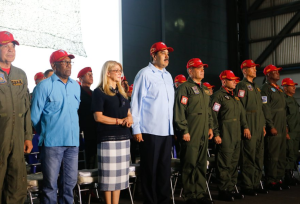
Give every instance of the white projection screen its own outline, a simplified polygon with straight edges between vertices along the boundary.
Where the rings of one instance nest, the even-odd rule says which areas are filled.
[[[34,75],[38,72],[43,72],[51,68],[49,58],[52,52],[59,49],[65,50],[69,53],[75,55],[71,78],[76,79],[79,70],[85,67],[91,67],[94,75],[94,82],[92,89],[98,85],[102,66],[106,60],[115,60],[122,63],[122,29],[121,0],[42,0],[0,0],[0,31],[7,31],[11,32],[21,45],[16,47],[16,58],[13,64],[26,72],[28,80],[30,93],[35,86]]]

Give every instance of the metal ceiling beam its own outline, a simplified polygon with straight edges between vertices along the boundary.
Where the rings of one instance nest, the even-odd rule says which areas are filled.
[[[271,42],[266,48],[255,61],[256,63],[261,64],[267,59],[267,58],[276,48],[284,39],[286,37],[280,37],[271,41]],[[300,11],[298,11],[285,26],[280,32],[278,35],[279,36],[283,36],[289,33],[297,24],[300,20]]]
[[[264,1],[265,0],[255,0],[257,1],[253,2],[251,6],[249,7],[248,12],[249,13],[253,12],[259,8],[260,6]]]
[[[298,12],[300,9],[300,1],[297,1],[293,2],[281,5],[268,8],[259,10],[252,11],[248,10],[248,19],[249,21],[264,18],[275,16],[288,13],[294,12]]]

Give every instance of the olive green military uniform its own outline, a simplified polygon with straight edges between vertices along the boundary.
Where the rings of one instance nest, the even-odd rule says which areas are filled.
[[[182,169],[183,199],[187,200],[192,199],[199,199],[203,197],[206,190],[206,177],[205,177],[207,169],[207,156],[208,134],[209,128],[212,128],[212,119],[210,113],[209,103],[210,99],[209,91],[206,86],[201,86],[196,83],[190,78],[187,81],[179,86],[176,92],[174,108],[174,122],[177,129],[181,136],[177,135],[182,139],[183,134],[190,133],[190,141],[188,142],[181,140],[181,151],[180,158]]]
[[[299,145],[300,129],[300,122],[299,105],[295,99],[294,97],[289,96],[285,94],[285,96],[287,107],[287,123],[289,132],[290,140],[286,140],[287,149],[286,154],[286,159],[287,163],[286,168],[287,170],[291,170],[295,169],[296,161],[297,161]]]
[[[259,188],[260,180],[262,177],[263,166],[264,144],[264,135],[263,128],[265,124],[265,120],[264,115],[262,108],[262,104],[261,91],[258,86],[254,83],[250,82],[245,78],[238,83],[235,92],[239,98],[246,112],[246,119],[250,130],[251,136],[250,140],[242,136],[241,153],[241,157],[240,161],[242,177],[242,189],[255,189]]]
[[[238,97],[229,93],[222,86],[219,90],[212,95],[212,102],[211,100],[213,122],[214,126],[214,136],[220,136],[222,140],[222,143],[217,145],[216,166],[217,164],[217,177],[219,181],[218,187],[219,191],[232,191],[237,182],[237,175],[238,177],[237,167],[240,155],[241,135],[241,128],[246,129],[248,128],[245,116],[245,112],[240,101]]]
[[[266,127],[265,146],[264,165],[267,183],[276,183],[280,181],[284,176],[285,172],[286,158],[286,106],[285,97],[283,91],[276,85],[267,82],[262,85],[261,91],[263,106],[263,111],[265,116],[266,122]],[[271,128],[276,128],[278,134],[274,137],[270,132]]]
[[[26,196],[27,183],[26,168],[24,158],[24,140],[32,140],[32,131],[30,113],[30,105],[26,74],[21,69],[11,66],[9,75],[0,68],[0,144],[0,188],[2,193],[0,195],[0,202],[3,203],[19,204],[24,203]]]

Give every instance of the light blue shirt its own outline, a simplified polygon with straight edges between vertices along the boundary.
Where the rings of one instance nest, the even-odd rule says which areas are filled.
[[[31,116],[32,123],[38,134],[40,134],[39,146],[44,145],[48,147],[59,146],[79,146],[79,127],[78,110],[80,102],[80,86],[76,81],[69,78],[66,84],[62,82],[56,74],[53,74],[52,76],[42,81],[36,86],[32,95]]]
[[[173,116],[174,94],[173,82],[172,77],[166,69],[160,70],[151,63],[149,65],[138,72],[135,78],[131,101],[131,107],[132,115],[134,123],[132,127],[133,131],[133,134],[146,133],[161,136],[166,136],[174,134],[173,129]]]

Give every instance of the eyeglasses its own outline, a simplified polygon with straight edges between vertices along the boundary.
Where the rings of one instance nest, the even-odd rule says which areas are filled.
[[[70,65],[73,65],[75,63],[71,61],[59,61],[61,62],[57,62],[64,65],[68,65],[66,66]]]
[[[118,73],[122,73],[122,70],[110,70],[110,72]]]

